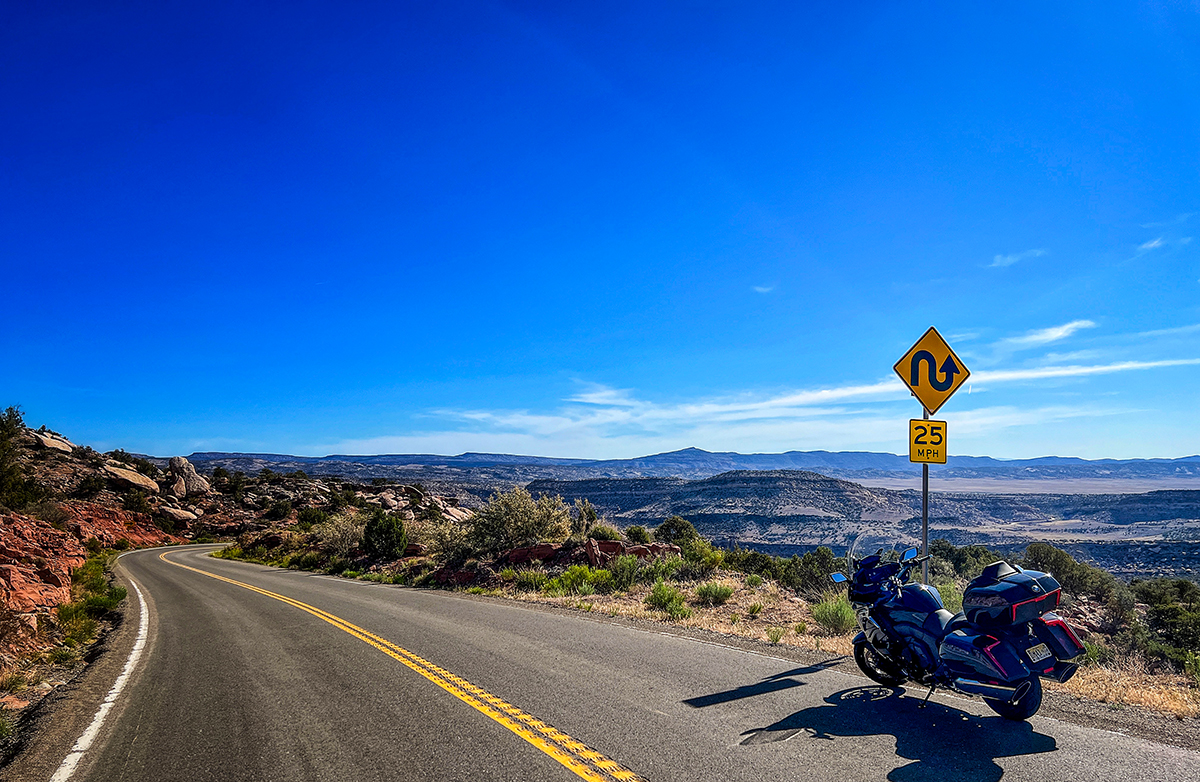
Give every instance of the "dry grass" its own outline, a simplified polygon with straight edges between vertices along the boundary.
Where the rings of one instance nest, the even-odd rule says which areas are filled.
[[[703,606],[694,601],[694,589],[702,583],[671,582],[685,593],[692,616],[672,621],[661,612],[648,609],[643,602],[650,589],[649,585],[637,584],[627,593],[589,595],[583,600],[575,596],[551,597],[535,592],[519,592],[508,585],[494,594],[516,600],[548,604],[607,615],[656,621],[769,642],[771,628],[786,628],[778,644],[830,654],[852,655],[852,634],[830,637],[815,623],[809,604],[769,581],[756,588],[748,587],[740,574],[722,573],[708,580],[728,586],[734,590],[730,600],[721,606]],[[1184,676],[1152,673],[1140,657],[1125,657],[1103,666],[1082,667],[1066,685],[1044,679],[1046,689],[1112,705],[1115,709],[1131,705],[1183,718],[1200,717],[1200,691],[1190,686]],[[749,607],[760,602],[764,608],[755,616],[750,616]],[[806,625],[807,631],[799,634],[795,632],[796,625]]]
[[[1115,707],[1126,706],[1137,706],[1183,718],[1200,716],[1200,693],[1190,687],[1183,676],[1151,673],[1140,656],[1123,656],[1103,666],[1081,667],[1076,675],[1065,684],[1046,682],[1047,689],[1109,704]]]
[[[773,627],[786,629],[778,644],[829,653],[849,655],[852,651],[851,636],[830,636],[823,633],[813,619],[811,608],[807,602],[782,590],[774,582],[766,582],[756,588],[748,587],[742,574],[723,574],[707,580],[730,587],[733,591],[731,598],[721,606],[699,605],[694,598],[695,588],[705,581],[672,583],[685,593],[691,616],[680,620],[669,620],[664,613],[647,608],[643,603],[651,585],[637,584],[628,593],[588,595],[586,599],[591,612],[646,620],[663,621],[678,626],[702,629],[737,637],[749,638],[771,642],[769,632]],[[579,600],[576,596],[551,597],[535,592],[520,592],[507,586],[503,589],[503,597],[576,609]],[[757,602],[764,607],[752,617],[749,608]],[[809,631],[798,635],[794,629],[798,625],[806,625]]]

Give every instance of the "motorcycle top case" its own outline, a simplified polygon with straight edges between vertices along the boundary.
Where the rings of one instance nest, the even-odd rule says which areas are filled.
[[[1025,623],[1056,609],[1061,597],[1060,585],[1051,575],[1031,570],[1021,570],[1001,561],[987,566],[979,577],[970,582],[963,595],[963,610],[969,622],[980,627],[1000,627]]]

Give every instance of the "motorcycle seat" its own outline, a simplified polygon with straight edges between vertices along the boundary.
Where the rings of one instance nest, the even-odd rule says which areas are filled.
[[[924,630],[940,640],[952,632],[969,626],[965,613],[961,612],[954,614],[945,609],[940,609],[930,614],[924,624]]]

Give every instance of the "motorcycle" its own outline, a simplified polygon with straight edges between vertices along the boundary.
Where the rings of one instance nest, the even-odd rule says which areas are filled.
[[[850,575],[833,573],[833,582],[847,585],[860,630],[853,640],[855,661],[864,674],[880,684],[894,688],[911,681],[930,688],[925,701],[939,688],[981,697],[992,710],[1008,720],[1025,720],[1037,713],[1042,701],[1042,677],[1067,682],[1077,670],[1075,659],[1085,651],[1075,631],[1054,611],[1061,601],[1061,587],[1052,575],[997,561],[987,566],[964,590],[963,611],[953,614],[944,608],[940,593],[934,586],[908,582],[912,571],[931,558],[910,547],[898,557],[880,550],[866,555],[858,540],[846,557]]]

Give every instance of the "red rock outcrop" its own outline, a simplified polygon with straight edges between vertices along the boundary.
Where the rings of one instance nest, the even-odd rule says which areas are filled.
[[[87,556],[85,541],[94,538],[106,547],[113,547],[123,540],[134,546],[150,546],[179,542],[183,539],[162,532],[144,515],[91,503],[73,501],[60,505],[69,517],[66,522],[56,526],[42,520],[18,514],[0,516],[0,603],[19,614],[49,610],[71,599],[71,571],[83,564]]]

